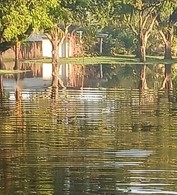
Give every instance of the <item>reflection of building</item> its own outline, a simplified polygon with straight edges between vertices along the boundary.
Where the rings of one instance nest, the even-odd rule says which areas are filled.
[[[21,89],[28,89],[45,88],[51,85],[52,77],[52,64],[50,63],[43,63],[39,64],[31,63],[23,63],[19,66],[21,70],[25,70],[25,72],[21,73],[19,77],[20,77],[20,81],[19,81]],[[81,81],[82,76],[84,76],[82,73],[82,66],[78,65],[68,64],[63,64],[61,65],[58,73],[65,86],[70,87],[81,87]],[[11,89],[15,89],[16,87],[15,75],[4,75],[4,81],[3,83],[6,89],[10,88]],[[7,67],[9,70],[13,68],[10,64]]]
[[[42,68],[43,66],[42,71],[42,73],[43,79],[50,80],[52,77],[52,64],[50,63],[43,63]]]
[[[85,66],[74,64],[63,64],[59,66],[60,68],[58,74],[65,87],[72,88],[76,88],[78,89],[82,87],[87,87],[96,86],[93,84],[98,82],[98,73],[99,69],[98,65],[92,66]],[[19,74],[21,75],[18,75],[19,79],[18,86],[19,84],[21,89],[34,89],[45,88],[49,86],[51,86],[52,80],[52,64],[50,63],[31,63],[23,62],[19,64],[20,70],[24,70],[25,71]],[[3,86],[7,89],[15,89],[17,85],[16,80],[16,74],[14,75],[12,74],[8,75],[8,74],[3,76]],[[5,67],[9,70],[13,69],[13,67],[11,63],[7,63]]]
[[[81,87],[82,83],[82,79],[84,75],[84,74],[82,66],[78,65],[68,64],[62,64],[60,67],[59,73],[60,77],[64,83],[65,86],[70,87]],[[42,75],[43,79],[48,80],[52,79],[52,64],[48,63],[43,63],[42,68]]]

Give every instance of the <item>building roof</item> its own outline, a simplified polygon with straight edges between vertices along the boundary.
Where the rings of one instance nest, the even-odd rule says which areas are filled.
[[[28,41],[32,42],[41,41],[45,38],[47,37],[45,35],[40,33],[40,34],[35,33],[33,34],[32,34],[25,40]]]

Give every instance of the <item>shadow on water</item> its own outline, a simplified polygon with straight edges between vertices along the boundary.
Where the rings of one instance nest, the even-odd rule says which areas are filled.
[[[69,194],[73,195],[98,194],[177,194],[176,180],[177,176],[177,153],[176,142],[177,108],[175,86],[171,90],[161,89],[165,76],[165,67],[161,65],[142,66],[136,65],[102,65],[103,74],[100,74],[100,65],[84,67],[68,66],[64,67],[62,78],[67,88],[61,89],[51,87],[51,75],[45,74],[50,72],[50,65],[45,69],[46,65],[28,65],[20,65],[21,69],[35,70],[21,75],[5,75],[1,83],[5,96],[1,97],[0,112],[0,194]],[[76,71],[71,73],[71,68]]]

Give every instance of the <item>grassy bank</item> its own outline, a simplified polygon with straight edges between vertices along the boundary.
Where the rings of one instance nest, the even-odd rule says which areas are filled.
[[[15,74],[24,72],[25,71],[15,70],[0,70],[0,75],[9,74]]]
[[[172,64],[177,63],[177,59],[176,57],[171,60],[164,60],[162,56],[147,56],[147,61],[144,63],[140,63],[138,58],[134,58],[136,57],[132,55],[118,55],[120,56],[112,57],[105,56],[95,57],[80,57],[64,58],[60,58],[59,63],[62,64],[68,64],[66,63],[75,64],[79,64],[83,65],[92,64],[161,64],[159,63],[166,64]],[[51,57],[46,59],[27,60],[24,62],[46,63],[51,63],[52,61]]]

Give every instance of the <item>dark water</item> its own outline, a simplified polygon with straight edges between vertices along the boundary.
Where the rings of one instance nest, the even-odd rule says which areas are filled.
[[[78,90],[69,89],[57,91],[55,95],[55,99],[51,99],[53,93],[51,88],[47,88],[48,82],[44,81],[39,87],[37,83],[33,80],[28,80],[27,84],[32,83],[32,87],[26,86],[23,81],[24,90],[19,90],[19,99],[15,94],[15,89],[13,89],[13,79],[4,79],[4,84],[6,93],[6,97],[1,98],[0,105],[0,194],[5,195],[22,194],[27,195],[31,194],[44,195],[83,195],[87,194],[91,195],[142,194],[177,194],[177,104],[174,97],[174,92],[169,99],[169,94],[162,90],[149,89],[141,93],[138,89],[102,88],[86,88]]]

